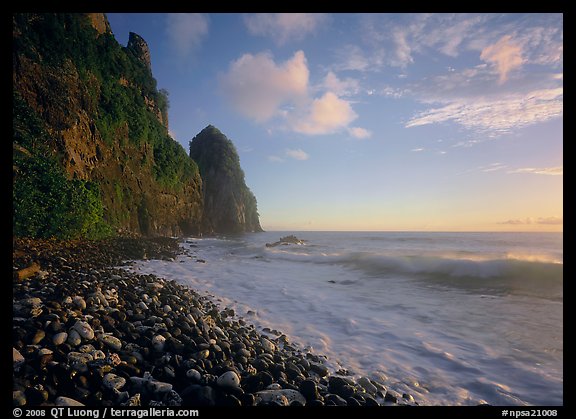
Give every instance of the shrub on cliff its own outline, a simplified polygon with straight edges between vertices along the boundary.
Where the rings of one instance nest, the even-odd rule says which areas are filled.
[[[15,94],[14,101],[13,126],[13,234],[17,236],[33,237],[86,238],[100,238],[110,235],[112,230],[103,220],[103,207],[99,188],[96,183],[76,179],[68,180],[57,160],[48,149],[51,140],[48,134],[42,127],[42,123],[32,110]]]

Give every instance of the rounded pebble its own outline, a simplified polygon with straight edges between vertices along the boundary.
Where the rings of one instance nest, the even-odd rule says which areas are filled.
[[[52,341],[55,346],[57,346],[61,345],[66,341],[68,337],[68,333],[64,332],[61,332],[56,334],[52,337]]]
[[[240,386],[240,378],[236,372],[232,371],[227,371],[218,377],[217,382],[217,383],[220,387],[229,388],[236,388]]]
[[[56,398],[55,403],[56,406],[75,407],[80,407],[85,406],[84,404],[74,399],[68,397],[60,396]]]
[[[126,383],[126,379],[122,377],[112,373],[108,373],[103,377],[102,384],[104,387],[110,390],[120,390]]]

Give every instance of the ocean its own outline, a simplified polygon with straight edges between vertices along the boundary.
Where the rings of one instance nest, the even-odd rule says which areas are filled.
[[[152,260],[136,262],[131,268],[141,273],[152,273],[188,286],[211,297],[223,308],[229,307],[264,333],[276,330],[286,334],[295,347],[327,357],[327,365],[334,371],[345,369],[350,375],[371,377],[397,391],[410,393],[420,405],[542,405],[563,405],[563,233],[318,232],[267,232],[224,238],[186,238],[180,244],[186,252],[173,261]],[[294,234],[306,243],[266,247],[287,234]]]

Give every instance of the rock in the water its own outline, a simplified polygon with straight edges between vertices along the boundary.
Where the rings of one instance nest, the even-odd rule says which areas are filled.
[[[301,245],[305,244],[305,241],[303,240],[298,239],[297,237],[293,235],[288,235],[290,236],[281,237],[278,242],[270,243],[266,243],[266,247],[275,247],[281,245],[288,245],[292,244]]]
[[[372,395],[376,393],[378,389],[376,387],[368,378],[363,376],[364,377],[360,377],[357,381],[358,384],[365,389],[367,393],[372,394]]]
[[[217,382],[217,383],[220,387],[229,388],[236,388],[240,386],[240,378],[236,372],[232,371],[227,371],[218,377]]]
[[[385,395],[384,400],[384,401],[388,402],[397,403],[399,396],[399,394],[391,390],[388,390]]]
[[[126,383],[126,379],[122,377],[112,373],[108,373],[103,377],[102,384],[104,387],[110,390],[120,390]]]
[[[80,407],[85,406],[84,404],[74,399],[68,397],[60,396],[56,398],[55,403],[56,406],[75,407]]]

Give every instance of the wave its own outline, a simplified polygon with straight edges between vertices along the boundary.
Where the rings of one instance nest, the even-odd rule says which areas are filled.
[[[500,258],[486,258],[480,255],[469,255],[465,257],[454,255],[393,255],[368,252],[359,252],[320,254],[279,250],[266,253],[268,257],[296,262],[340,265],[351,269],[360,271],[370,278],[407,277],[424,281],[429,285],[453,287],[486,293],[513,294],[523,294],[561,300],[563,293],[563,262],[542,256],[530,255],[506,255]]]

